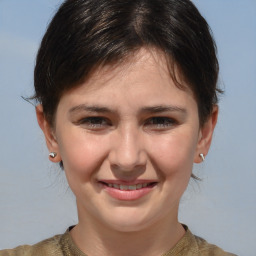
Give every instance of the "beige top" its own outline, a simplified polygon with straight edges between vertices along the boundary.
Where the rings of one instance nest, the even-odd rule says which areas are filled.
[[[86,256],[75,244],[72,239],[70,234],[69,229],[62,235],[57,235],[53,237],[43,241],[31,246],[27,245],[20,246],[14,249],[0,251],[0,256]],[[167,252],[161,256],[235,256],[234,254],[228,253],[224,251],[216,246],[208,243],[203,239],[195,236],[187,229],[185,234],[179,242],[171,249]]]

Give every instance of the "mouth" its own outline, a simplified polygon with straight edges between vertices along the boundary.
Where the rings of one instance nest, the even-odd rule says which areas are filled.
[[[134,201],[139,199],[153,192],[158,183],[159,182],[153,181],[146,181],[148,180],[140,181],[129,182],[123,181],[118,181],[116,180],[112,181],[108,180],[108,181],[104,180],[103,182],[102,180],[98,182],[102,187],[105,192],[110,196],[115,199],[123,201]]]
[[[101,181],[100,181],[101,184],[110,188],[112,188],[123,191],[133,191],[142,189],[147,188],[152,188],[158,183],[156,182],[147,182],[135,184],[127,184],[109,183]]]

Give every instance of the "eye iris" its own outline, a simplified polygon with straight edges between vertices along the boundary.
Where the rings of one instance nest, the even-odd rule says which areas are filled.
[[[96,118],[91,118],[90,122],[93,124],[98,125],[98,124],[102,124],[103,122],[102,118],[100,118],[94,117]]]
[[[171,123],[169,119],[165,118],[160,118],[162,117],[158,118],[153,118],[152,123],[155,125],[162,125],[160,126],[169,125]]]
[[[165,124],[166,122],[167,121],[163,118],[155,118],[153,121],[154,124]]]

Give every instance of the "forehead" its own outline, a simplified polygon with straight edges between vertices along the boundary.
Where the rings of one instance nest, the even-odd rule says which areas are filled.
[[[171,62],[165,54],[160,50],[152,48],[141,48],[141,49],[131,54],[127,57],[113,64],[107,64],[99,67],[92,72],[89,76],[84,79],[82,83],[78,84],[77,87],[84,86],[88,90],[94,90],[99,88],[116,80],[125,81],[129,75],[130,81],[133,74],[134,81],[129,85],[136,84],[136,80],[139,73],[143,73],[146,74],[145,80],[155,78],[169,80],[176,85],[179,89],[185,90],[189,93],[192,93],[191,89],[185,81],[184,81],[182,73],[176,64]]]
[[[105,66],[95,71],[90,78],[63,95],[60,100],[60,105],[66,108],[73,108],[80,104],[83,104],[107,106],[116,109],[121,109],[128,113],[132,108],[135,112],[140,108],[156,105],[167,105],[172,104],[182,108],[192,105],[196,106],[197,105],[192,94],[188,89],[182,90],[176,86],[170,74],[167,62],[165,57],[156,51],[149,51],[143,49],[127,60],[114,66]]]

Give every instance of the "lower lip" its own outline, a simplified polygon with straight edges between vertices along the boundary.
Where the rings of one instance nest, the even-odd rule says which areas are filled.
[[[148,194],[152,191],[154,187],[147,187],[139,189],[133,190],[122,190],[111,187],[109,187],[105,185],[103,185],[105,189],[106,192],[112,197],[119,200],[130,201],[139,199]]]

